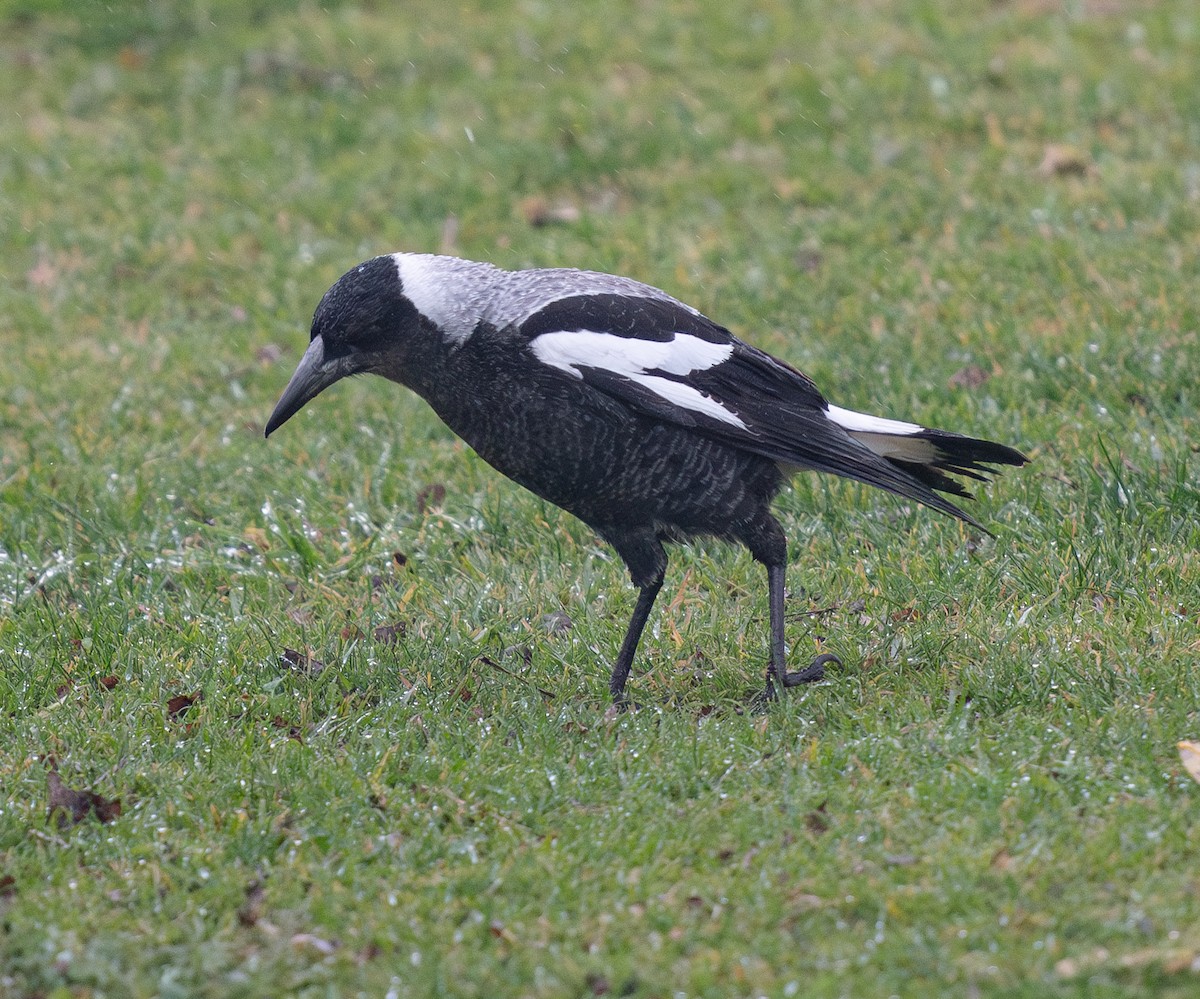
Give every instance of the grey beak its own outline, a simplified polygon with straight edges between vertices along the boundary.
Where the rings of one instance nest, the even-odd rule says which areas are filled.
[[[266,425],[265,436],[269,437],[274,431],[299,411],[304,405],[347,373],[344,365],[335,361],[326,364],[324,342],[318,335],[311,342],[284,391]]]

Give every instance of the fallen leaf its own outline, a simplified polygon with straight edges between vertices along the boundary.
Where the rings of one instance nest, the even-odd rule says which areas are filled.
[[[280,715],[275,715],[272,719],[271,725],[277,729],[287,729],[287,737],[303,744],[302,730],[296,725],[291,723]]]
[[[576,205],[561,201],[552,203],[540,196],[535,195],[523,199],[519,206],[522,217],[531,226],[537,228],[553,224],[573,224],[580,220],[582,213]]]
[[[458,237],[460,226],[458,217],[451,212],[443,221],[438,252],[444,255],[458,255]]]
[[[311,656],[293,649],[285,648],[279,657],[281,666],[288,670],[315,678],[323,672],[325,664],[321,661]]]
[[[309,933],[298,933],[293,936],[290,941],[293,946],[299,948],[308,948],[314,950],[323,955],[332,955],[337,949],[337,944]]]
[[[257,924],[261,916],[263,904],[265,897],[265,889],[261,881],[256,878],[249,882],[245,890],[245,900],[237,912],[238,923],[245,927],[251,927]]]
[[[47,289],[52,287],[56,284],[58,277],[58,271],[49,261],[43,258],[32,268],[26,272],[26,279],[33,288]]]
[[[546,632],[551,635],[563,634],[571,630],[573,622],[570,616],[560,609],[542,616],[542,625]]]
[[[585,979],[585,983],[592,995],[601,996],[608,994],[611,990],[611,986],[608,980],[602,975],[598,973],[593,972],[586,975]]]
[[[109,675],[100,678],[98,682],[101,687],[106,690],[113,690],[120,682],[118,677],[114,675]]]
[[[372,634],[375,641],[389,645],[397,644],[406,634],[407,628],[406,622],[402,621],[392,623],[379,626],[374,629]]]
[[[504,923],[499,920],[492,920],[489,926],[489,932],[494,938],[504,940],[510,943],[515,942],[516,939],[512,932],[508,930]]]
[[[17,891],[15,878],[11,875],[4,875],[0,877],[0,900],[11,898],[16,895]]]
[[[83,821],[89,814],[93,814],[102,823],[108,823],[121,814],[121,799],[108,800],[91,791],[70,789],[63,784],[57,770],[52,770],[46,775],[49,793],[48,820],[54,823],[60,830],[64,830]]]
[[[978,388],[990,378],[990,374],[978,365],[967,365],[956,372],[949,378],[948,383],[950,388],[971,389]]]
[[[268,539],[266,531],[262,528],[254,526],[246,527],[243,535],[246,542],[262,551],[266,551],[270,549],[270,543]]]
[[[795,254],[794,261],[797,267],[806,273],[813,274],[817,272],[820,268],[823,260],[822,255],[819,251],[810,249],[802,249]]]
[[[1181,760],[1188,774],[1200,784],[1200,743],[1188,741],[1181,741],[1177,745]]]
[[[138,49],[130,45],[126,45],[121,48],[117,55],[117,60],[118,64],[123,70],[130,71],[135,71],[139,70],[144,66],[145,60],[144,53]]]
[[[423,515],[428,509],[440,506],[445,499],[446,491],[445,486],[440,483],[433,483],[420,488],[416,498],[418,513]]]
[[[192,706],[203,699],[203,692],[199,690],[190,695],[178,695],[169,699],[167,703],[167,717],[173,720],[180,718]]]
[[[1066,176],[1082,176],[1090,172],[1091,166],[1089,160],[1081,150],[1069,144],[1052,143],[1045,146],[1043,158],[1037,170],[1043,177]]]
[[[805,823],[810,832],[819,835],[829,830],[829,823],[827,815],[827,802],[823,802],[816,808],[805,815]]]

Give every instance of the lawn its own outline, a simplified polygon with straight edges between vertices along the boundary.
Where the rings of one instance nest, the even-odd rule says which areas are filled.
[[[1175,743],[1200,736],[1200,110],[1200,16],[1191,0],[745,2],[741,0],[379,4],[0,1],[0,995],[25,997],[408,996],[1192,996],[1200,986],[1200,790],[1181,766]],[[359,259],[398,249],[457,253],[511,267],[565,265],[619,271],[664,288],[810,374],[838,405],[1003,440],[1034,459],[980,490],[971,510],[996,537],[849,483],[802,474],[776,505],[790,539],[789,639],[796,663],[828,650],[843,664],[761,715],[745,709],[766,667],[766,576],[747,554],[715,542],[677,549],[629,687],[638,711],[608,711],[607,674],[636,596],[618,559],[581,524],[492,472],[413,395],[375,378],[339,384],[266,442],[261,429],[307,341],[308,321],[324,289]]]

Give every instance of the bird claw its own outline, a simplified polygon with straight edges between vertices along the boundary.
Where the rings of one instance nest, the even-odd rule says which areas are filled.
[[[785,689],[804,684],[821,681],[825,676],[825,667],[829,662],[841,665],[841,661],[836,655],[825,653],[814,658],[808,667],[803,670],[794,672],[785,672],[780,680]]]
[[[783,672],[781,676],[777,675],[774,665],[768,668],[766,686],[752,701],[752,707],[756,710],[764,710],[770,704],[779,698],[774,684],[777,679],[784,689],[821,681],[825,676],[825,666],[830,663],[841,665],[841,659],[832,654],[824,653],[814,658],[807,668],[801,671]]]

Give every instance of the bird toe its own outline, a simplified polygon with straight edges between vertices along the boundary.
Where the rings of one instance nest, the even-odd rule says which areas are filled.
[[[830,663],[841,665],[841,661],[836,655],[825,653],[814,658],[808,667],[803,670],[785,673],[782,678],[783,687],[787,688],[820,681],[824,679],[826,665]]]

